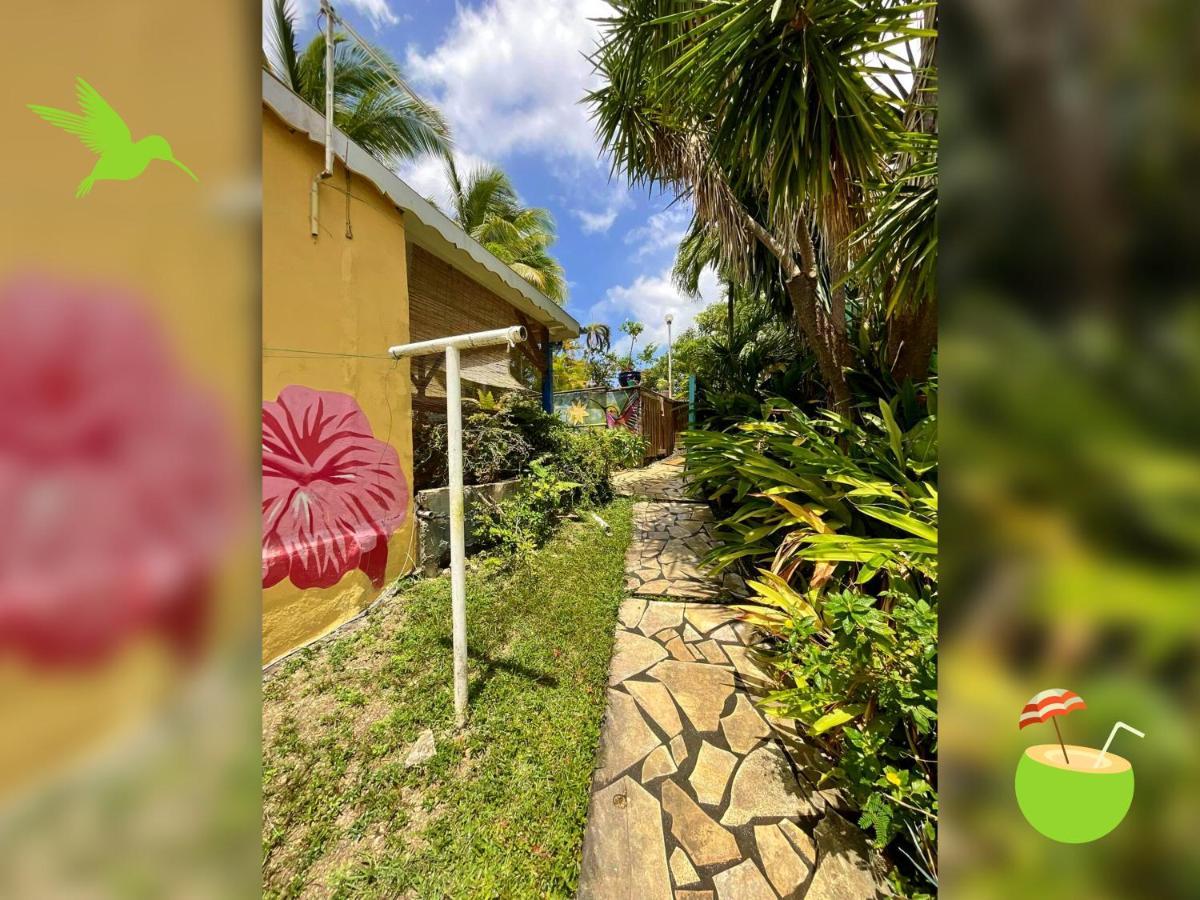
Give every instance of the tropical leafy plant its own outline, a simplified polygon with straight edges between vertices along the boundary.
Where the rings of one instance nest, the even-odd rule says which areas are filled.
[[[936,392],[931,384],[924,397],[931,412],[904,432],[896,416],[897,401],[879,401],[879,413],[862,413],[863,425],[827,409],[812,417],[784,399],[767,402],[764,418],[745,420],[729,432],[695,431],[685,435],[693,491],[727,512],[716,530],[721,542],[707,560],[719,570],[743,560],[773,559],[772,569],[787,579],[816,577],[821,562],[843,570],[856,584],[866,584],[886,562],[900,562],[925,576],[936,579]]]
[[[911,860],[910,876],[936,881],[936,679],[938,498],[935,385],[930,384],[920,397],[897,396],[853,420],[829,410],[810,415],[782,399],[767,402],[759,417],[743,420],[728,432],[694,431],[685,435],[693,493],[712,502],[718,511],[717,546],[706,559],[717,571],[734,566],[752,570],[753,602],[741,607],[744,617],[776,637],[771,657],[781,685],[767,697],[766,707],[777,716],[796,719],[838,762],[825,776],[847,791],[880,846],[892,845]]]
[[[581,389],[589,386],[588,373],[584,358],[585,351],[581,349],[578,341],[567,340],[555,346],[553,361],[553,383],[556,390],[561,391]]]
[[[634,347],[638,338],[644,331],[645,327],[643,323],[633,320],[626,320],[621,323],[620,328],[622,333],[630,338],[630,350],[627,358],[630,366],[633,364],[633,355]]]
[[[811,405],[825,396],[811,353],[807,352],[792,322],[781,316],[762,293],[728,283],[726,301],[710,305],[696,314],[694,326],[679,336],[674,347],[676,373],[691,372],[698,379],[698,419],[707,428],[721,429],[732,422],[756,415],[765,399],[782,396],[798,403]],[[651,371],[665,375],[665,364],[660,360]]]
[[[441,114],[411,91],[400,86],[406,84],[398,65],[382,50],[372,46],[369,51],[345,34],[334,33],[334,124],[349,138],[388,164],[427,155],[449,158],[451,143],[450,132]],[[286,0],[273,0],[264,29],[265,41],[263,66],[317,110],[325,110],[325,36],[319,32],[302,51],[297,45],[294,7]]]
[[[765,706],[771,712],[804,723],[809,739],[822,745],[838,762],[822,779],[843,788],[860,812],[860,825],[871,830],[877,846],[893,845],[912,862],[911,875],[936,883],[937,759],[937,617],[935,599],[898,572],[887,587],[870,596],[853,587],[825,594],[818,602],[818,612],[795,615],[773,626],[781,647],[772,657],[783,686],[769,694]]]

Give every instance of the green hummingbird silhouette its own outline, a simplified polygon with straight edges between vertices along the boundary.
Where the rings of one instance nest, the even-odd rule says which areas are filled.
[[[76,93],[82,115],[46,106],[27,104],[34,113],[51,124],[79,137],[83,144],[100,156],[89,175],[80,182],[75,193],[76,198],[87,196],[96,180],[131,180],[139,176],[153,159],[171,162],[197,181],[197,176],[186,166],[175,158],[168,142],[161,135],[151,135],[135,142],[128,127],[120,116],[91,85],[80,77],[76,77]]]

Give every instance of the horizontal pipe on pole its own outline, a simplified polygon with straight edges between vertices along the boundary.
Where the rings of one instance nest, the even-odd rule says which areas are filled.
[[[513,326],[505,328],[459,335],[389,347],[388,353],[395,358],[412,357],[442,352],[451,347],[462,349],[477,348],[505,344],[512,346],[527,340],[527,330],[522,326]]]

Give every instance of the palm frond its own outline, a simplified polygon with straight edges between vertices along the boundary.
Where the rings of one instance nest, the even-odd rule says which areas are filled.
[[[297,91],[300,83],[300,73],[297,55],[294,21],[295,13],[288,0],[272,0],[270,15],[267,25],[267,46],[265,50],[265,61],[269,70],[293,91]]]
[[[549,298],[560,304],[565,303],[567,293],[565,275],[561,266],[547,251],[555,239],[554,219],[546,209],[521,206],[515,189],[506,173],[494,166],[477,166],[463,178],[454,163],[450,161],[447,166],[455,221],[475,240]]]
[[[451,147],[450,131],[442,115],[407,88],[397,64],[378,48],[364,46],[344,33],[336,33],[333,38],[334,74],[334,124],[352,140],[388,164],[429,154],[448,158]],[[273,0],[267,27],[267,58],[274,73],[314,108],[325,111],[325,34],[317,33],[301,52],[296,47],[294,22],[295,12],[288,0]]]

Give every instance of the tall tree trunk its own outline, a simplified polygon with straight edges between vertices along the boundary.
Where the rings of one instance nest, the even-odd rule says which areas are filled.
[[[734,336],[735,324],[734,320],[735,310],[735,302],[732,285],[727,287],[727,323],[728,347],[732,350],[734,343]]]
[[[892,376],[900,385],[909,380],[918,385],[927,379],[933,350],[937,343],[937,303],[935,294],[923,302],[904,306],[896,310],[887,322],[886,361]],[[906,131],[933,134],[937,131],[936,61],[937,36],[926,36],[921,39],[916,72],[906,107],[904,125]],[[930,6],[923,13],[923,27],[936,34],[938,25],[936,7]],[[914,162],[908,154],[902,152],[896,162],[897,171],[903,172]]]
[[[830,393],[834,409],[843,414],[848,414],[850,410],[850,390],[844,371],[837,361],[834,348],[835,339],[826,317],[819,309],[815,275],[799,272],[784,283],[800,328],[817,359],[818,367]]]
[[[850,413],[850,392],[843,365],[850,357],[843,313],[840,322],[835,323],[827,310],[820,305],[817,287],[818,269],[810,219],[801,226],[798,241],[802,265],[798,265],[792,248],[754,218],[730,188],[719,168],[709,164],[706,148],[698,136],[682,137],[663,130],[660,137],[665,156],[674,170],[673,177],[689,187],[697,214],[711,223],[724,245],[722,251],[731,263],[735,256],[748,252],[748,241],[757,240],[778,260],[800,328],[817,358],[818,366],[835,408],[844,415]]]
[[[886,347],[887,361],[891,374],[900,385],[907,379],[918,385],[928,378],[932,352],[937,342],[937,300],[932,298],[923,304],[897,310],[889,320]]]
[[[840,311],[836,302],[828,312],[820,305],[818,290],[818,264],[812,238],[811,224],[805,223],[798,242],[803,266],[786,284],[789,296],[801,327],[817,355],[820,370],[832,397],[834,409],[845,415],[850,414],[850,392],[844,369],[851,355],[845,332],[844,294]]]

